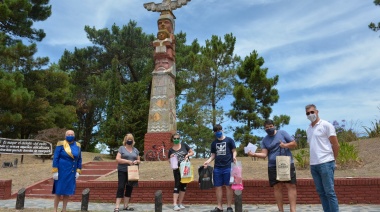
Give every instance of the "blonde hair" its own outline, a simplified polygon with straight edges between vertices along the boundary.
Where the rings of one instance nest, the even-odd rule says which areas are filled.
[[[135,144],[135,141],[133,135],[130,133],[129,133],[124,137],[123,144],[125,147],[127,140],[132,140],[133,142],[132,146],[136,145]]]

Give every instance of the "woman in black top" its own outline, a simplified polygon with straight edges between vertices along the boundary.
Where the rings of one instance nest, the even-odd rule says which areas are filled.
[[[168,157],[170,158],[176,156],[178,160],[178,167],[180,167],[181,166],[179,164],[183,161],[187,159],[194,154],[193,150],[186,144],[180,142],[180,134],[176,133],[172,135],[171,140],[173,144],[172,148],[170,148]],[[173,170],[173,174],[175,182],[175,185],[173,193],[173,201],[174,211],[178,211],[185,208],[182,203],[185,195],[186,189],[187,184],[179,182],[181,181],[180,170],[179,168]],[[177,202],[178,199],[178,204]]]

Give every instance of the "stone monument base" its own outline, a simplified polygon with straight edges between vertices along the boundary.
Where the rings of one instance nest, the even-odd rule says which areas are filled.
[[[157,149],[163,150],[159,149],[163,146],[163,143],[165,145],[164,149],[166,155],[168,151],[172,146],[171,139],[172,133],[170,132],[148,132],[150,133],[146,133],[144,139],[144,156],[149,150],[160,151]],[[153,149],[153,145],[157,146],[156,147],[156,149]],[[165,157],[167,158],[163,160],[167,160],[169,158]],[[159,153],[162,154],[162,152]]]

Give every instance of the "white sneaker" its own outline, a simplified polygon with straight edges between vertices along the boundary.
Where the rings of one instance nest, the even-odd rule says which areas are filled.
[[[181,208],[177,205],[175,205],[173,209],[175,211],[180,211]]]
[[[184,205],[180,204],[179,207],[181,209],[185,209],[186,207]]]

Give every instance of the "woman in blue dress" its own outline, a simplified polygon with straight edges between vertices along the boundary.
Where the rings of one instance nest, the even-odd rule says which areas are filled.
[[[66,212],[66,208],[70,195],[75,195],[76,185],[76,180],[79,176],[81,172],[82,166],[81,148],[79,143],[75,141],[75,135],[73,130],[67,130],[65,136],[66,136],[64,141],[59,141],[55,149],[53,160],[52,168],[54,183],[52,193],[55,194],[54,203],[54,211],[57,212],[58,207],[61,196],[63,196],[63,201],[62,212]]]

